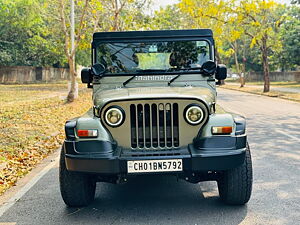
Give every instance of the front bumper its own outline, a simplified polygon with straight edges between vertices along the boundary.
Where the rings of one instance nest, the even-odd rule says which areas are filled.
[[[183,171],[175,172],[176,173],[186,173],[206,171],[219,171],[231,169],[237,167],[243,163],[245,158],[246,144],[246,136],[243,135],[238,137],[226,137],[226,140],[220,136],[215,140],[207,141],[208,145],[203,144],[198,146],[191,144],[184,148],[178,149],[159,151],[136,151],[125,149],[111,147],[110,151],[101,151],[101,147],[106,149],[110,144],[107,142],[98,142],[91,145],[95,149],[88,149],[89,144],[66,140],[64,146],[66,166],[69,171],[73,171],[93,173],[108,175],[124,175],[128,174],[127,169],[127,161],[148,160],[179,159],[183,159]],[[223,148],[221,148],[215,143],[223,143]],[[86,146],[83,150],[79,151],[80,146]],[[214,147],[211,149],[209,143],[214,143]],[[162,172],[165,173],[174,173],[174,172]],[[229,142],[228,138],[233,138]],[[97,147],[99,151],[94,151]]]

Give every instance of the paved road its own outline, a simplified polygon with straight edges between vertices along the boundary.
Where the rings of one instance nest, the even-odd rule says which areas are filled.
[[[295,225],[300,224],[300,120],[300,104],[276,99],[239,92],[220,89],[219,94],[219,103],[228,110],[243,113],[248,119],[248,130],[249,140],[252,152],[254,167],[254,185],[252,198],[246,206],[227,206],[219,202],[217,188],[215,182],[207,182],[196,185],[190,184],[183,181],[178,181],[173,177],[160,177],[138,178],[122,185],[104,184],[98,184],[96,199],[92,205],[86,208],[67,208],[61,200],[58,185],[58,170],[55,166],[44,176],[17,202],[0,218],[0,224],[90,224],[176,224],[180,225],[209,224],[233,225],[238,224],[284,224]]]

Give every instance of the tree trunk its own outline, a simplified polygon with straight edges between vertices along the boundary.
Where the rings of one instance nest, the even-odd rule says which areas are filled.
[[[240,67],[238,60],[238,50],[237,41],[234,41],[234,45],[233,43],[232,45],[234,52],[234,56],[236,68],[237,74],[239,75],[240,79],[240,87],[244,87],[244,78],[245,77],[241,76],[241,72]]]
[[[243,80],[243,86],[245,86],[246,78],[245,79],[246,73],[246,55],[245,51],[246,51],[245,45],[245,41],[243,39],[243,44],[244,42],[243,47],[243,60],[242,58],[243,62],[242,68]]]
[[[115,4],[114,5],[115,7],[114,12],[113,27],[113,31],[118,31],[119,29],[119,13],[120,13],[119,11],[118,0],[115,0]]]
[[[215,54],[218,65],[219,64],[223,63],[221,61],[220,55],[217,49],[216,48]]]
[[[262,54],[263,70],[264,74],[264,87],[263,92],[269,92],[270,90],[270,85],[269,68],[268,58],[267,45],[267,40],[266,36],[262,38],[262,44],[261,48]]]
[[[68,60],[70,72],[70,77],[71,85],[70,90],[67,97],[67,102],[73,102],[75,98],[76,84],[76,79],[77,75],[75,65],[75,63],[72,57],[71,56]]]

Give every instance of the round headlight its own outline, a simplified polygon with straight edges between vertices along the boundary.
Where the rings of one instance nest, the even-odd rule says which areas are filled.
[[[105,113],[105,122],[109,125],[113,127],[120,126],[122,123],[124,119],[124,114],[122,109],[117,107],[110,107]]]
[[[191,105],[193,106],[188,106],[185,111],[185,118],[189,124],[194,125],[196,125],[203,121],[204,116],[204,113],[201,107],[196,105]]]

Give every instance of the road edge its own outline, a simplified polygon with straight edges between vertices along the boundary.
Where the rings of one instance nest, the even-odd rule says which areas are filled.
[[[58,165],[60,149],[58,149],[55,151],[50,155],[44,159],[33,169],[26,175],[17,182],[16,186],[14,186],[7,190],[4,194],[0,196],[0,217],[10,208],[36,184],[50,169],[54,168],[55,165]]]
[[[270,96],[258,93],[250,92],[242,90],[233,89],[226,87],[228,88],[220,86],[217,88],[220,88],[224,90],[234,91],[246,93],[251,95],[255,95],[264,97],[269,98],[276,99],[280,101],[287,101],[295,104],[299,104],[300,102],[300,101],[292,99],[284,98],[283,98],[279,96]]]
[[[225,87],[219,86],[219,88],[220,88],[228,90],[242,92],[250,94],[262,96],[271,98],[281,100],[297,103],[299,104],[300,102],[299,100],[293,99],[285,98],[281,96],[270,96],[260,93],[250,92],[243,90],[232,89],[229,87]]]

